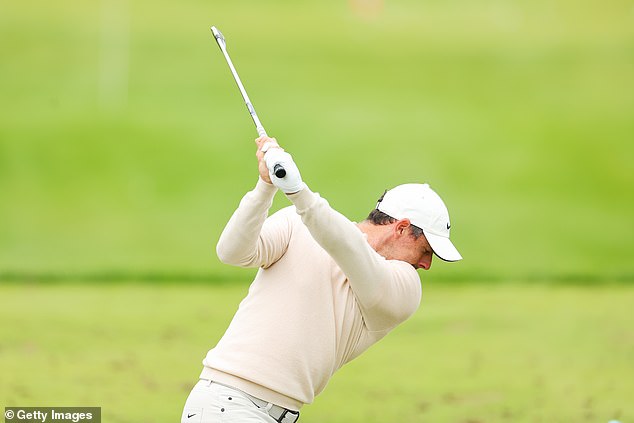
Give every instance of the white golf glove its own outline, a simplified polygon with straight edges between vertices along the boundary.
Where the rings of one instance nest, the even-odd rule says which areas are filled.
[[[267,167],[269,171],[269,175],[272,183],[286,194],[290,194],[298,192],[304,188],[304,184],[297,166],[293,160],[291,155],[279,148],[271,148],[266,151],[264,158]],[[286,170],[286,175],[282,178],[278,178],[274,172],[275,166],[279,164]]]

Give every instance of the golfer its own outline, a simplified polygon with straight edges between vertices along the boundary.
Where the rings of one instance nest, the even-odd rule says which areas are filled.
[[[419,306],[421,295],[420,279],[416,269],[430,269],[433,254],[447,261],[461,260],[460,255],[449,239],[450,222],[448,212],[440,197],[426,184],[404,184],[387,191],[365,221],[354,223],[330,207],[327,201],[314,192],[302,181],[299,170],[288,153],[281,149],[274,138],[260,137],[256,141],[260,177],[254,189],[245,195],[223,231],[217,245],[217,254],[222,262],[236,266],[260,268],[224,335],[204,359],[200,378],[187,399],[181,419],[181,423],[242,422],[294,423],[298,420],[301,407],[312,402],[339,368],[359,355],[412,315]],[[293,205],[266,217],[279,188]],[[274,165],[282,163],[286,171],[285,178],[275,177]]]

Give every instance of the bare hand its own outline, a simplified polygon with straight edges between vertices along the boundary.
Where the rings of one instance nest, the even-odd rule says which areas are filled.
[[[263,136],[256,139],[255,141],[257,148],[256,156],[258,160],[258,168],[261,179],[270,184],[272,183],[270,178],[269,171],[267,167],[265,162],[264,157],[265,152],[272,148],[277,148],[281,149],[275,138]]]

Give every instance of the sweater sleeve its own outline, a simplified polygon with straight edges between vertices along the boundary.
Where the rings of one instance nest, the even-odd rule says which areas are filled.
[[[259,179],[255,188],[244,196],[222,232],[216,247],[216,252],[219,258],[223,263],[241,267],[269,267],[281,257],[286,250],[290,233],[290,226],[283,213],[279,213],[274,217],[267,219],[268,212],[272,204],[277,188]]]
[[[361,310],[369,330],[374,331],[390,329],[405,320],[413,314],[420,304],[421,288],[419,275],[410,264],[397,260],[387,260],[375,251],[367,241],[366,237],[356,225],[344,216],[330,207],[327,201],[306,187],[302,191],[287,196],[296,207],[298,213],[314,238],[332,257],[347,277]]]

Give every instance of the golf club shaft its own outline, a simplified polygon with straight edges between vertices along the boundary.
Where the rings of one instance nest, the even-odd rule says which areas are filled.
[[[259,136],[268,136],[258,117],[238,74],[235,68],[226,48],[226,42],[221,32],[216,27],[212,26],[211,29],[213,35],[224,56],[247,107],[256,127]]]
[[[258,117],[245,89],[235,68],[226,48],[226,40],[220,31],[213,25],[211,29],[213,35],[224,56],[247,107],[256,127],[259,137],[268,136]],[[284,178],[286,175],[286,171],[281,164],[275,164],[273,172],[277,178]]]

